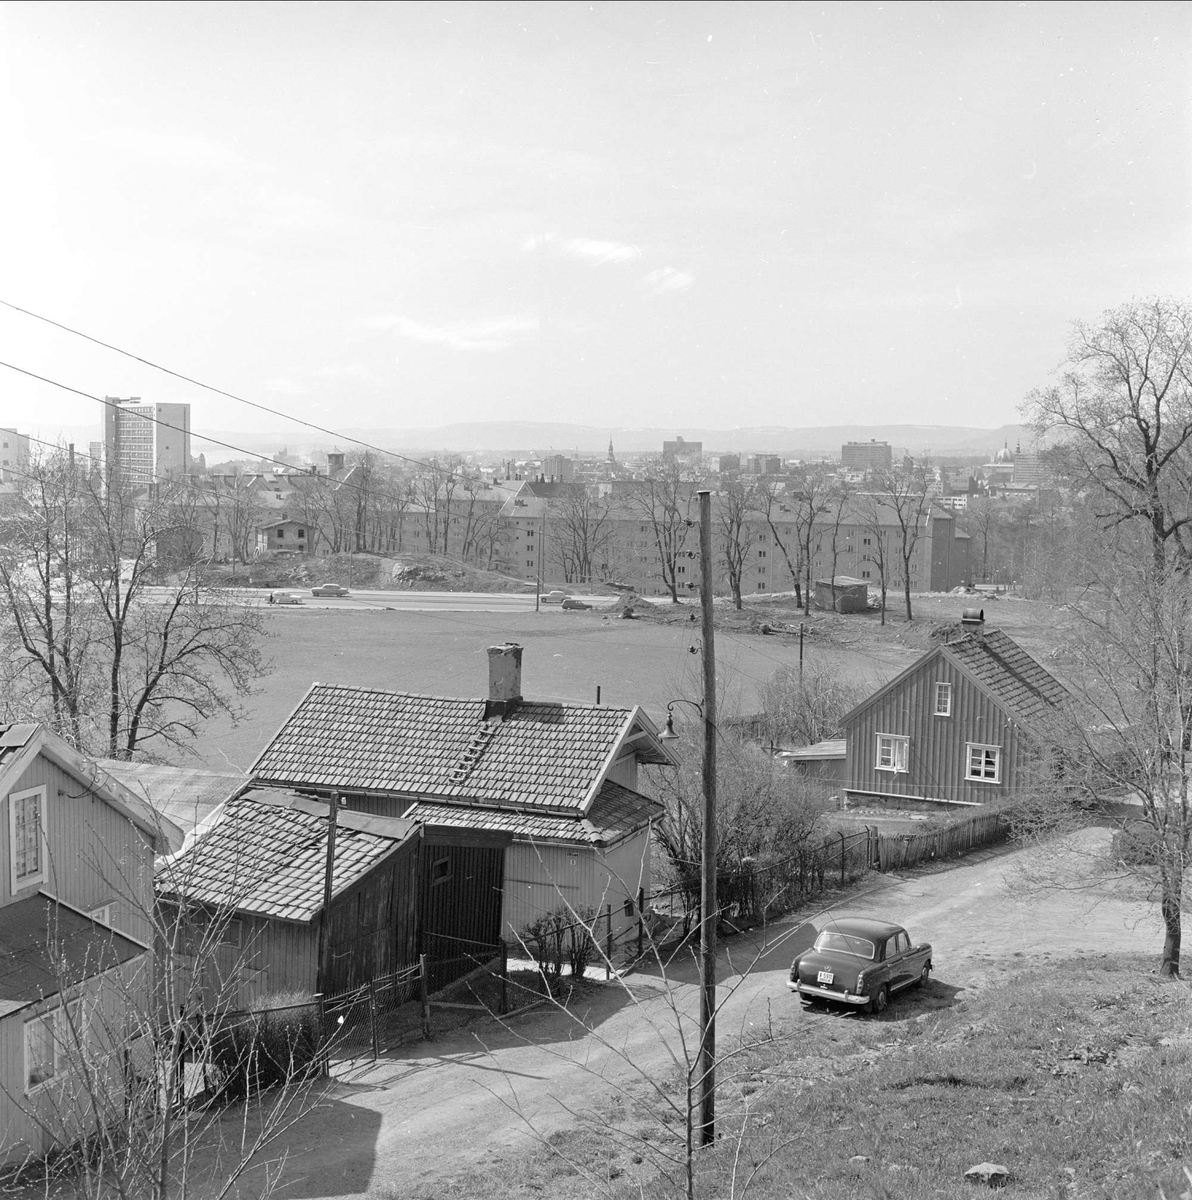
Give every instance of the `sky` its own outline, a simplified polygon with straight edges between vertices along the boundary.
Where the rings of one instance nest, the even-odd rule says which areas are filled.
[[[1061,363],[1070,324],[1142,295],[1189,293],[1192,4],[339,3],[8,3],[0,6],[0,130],[6,186],[0,189],[0,298],[216,387],[335,431],[510,419],[672,429],[908,423],[993,427],[1017,420],[1019,403]],[[0,309],[0,360],[89,394],[191,402],[194,431],[286,429],[286,421],[184,383],[9,309]],[[100,424],[97,402],[0,367],[0,424],[33,432]]]

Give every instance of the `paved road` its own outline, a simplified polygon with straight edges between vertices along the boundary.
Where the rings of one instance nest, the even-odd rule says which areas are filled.
[[[499,1024],[487,1020],[430,1044],[417,1043],[331,1085],[318,1109],[302,1119],[285,1139],[289,1157],[279,1198],[373,1196],[395,1181],[441,1185],[497,1156],[533,1147],[527,1121],[542,1136],[575,1122],[575,1112],[603,1110],[620,1086],[637,1090],[675,1070],[677,1012],[691,1030],[699,999],[693,962],[673,970],[669,988],[658,975],[643,970],[626,977],[625,987],[600,987],[580,1015],[542,1009]],[[1161,930],[1153,907],[1108,893],[1090,910],[1088,893],[1063,890],[1027,895],[1024,881],[1047,877],[1052,865],[1051,852],[999,849],[978,851],[958,865],[912,876],[878,876],[834,911],[888,916],[933,943],[936,974],[928,987],[897,998],[882,1018],[845,1019],[824,1010],[804,1012],[784,987],[791,956],[811,940],[824,914],[789,919],[765,932],[733,939],[722,948],[720,1043],[765,1026],[782,1037],[813,1029],[809,1022],[835,1022],[830,1031],[846,1054],[852,1030],[871,1020],[896,1022],[960,1002],[980,988],[998,984],[1020,964],[1081,955],[1158,950]],[[1070,881],[1085,862],[1082,855],[1102,851],[1107,832],[1092,829],[1064,849],[1062,877]],[[255,1171],[246,1178],[245,1198],[257,1182]]]
[[[267,607],[270,594],[293,593],[301,595],[301,605],[276,605],[278,610],[312,608],[354,610],[378,609],[435,612],[531,612],[535,610],[535,595],[520,593],[488,593],[353,589],[347,597],[314,597],[309,588],[290,588],[268,589],[247,588],[236,591],[246,604]],[[568,593],[597,609],[612,606],[615,598],[605,595],[587,595]],[[173,595],[172,589],[148,588],[145,593],[151,598],[164,599]],[[541,605],[541,612],[563,612],[561,605]]]

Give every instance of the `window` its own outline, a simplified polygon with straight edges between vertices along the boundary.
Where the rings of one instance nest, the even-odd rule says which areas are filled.
[[[876,769],[898,772],[906,772],[908,768],[909,738],[905,736],[878,734]]]
[[[934,716],[950,716],[952,711],[952,684],[945,682],[936,682],[934,686]]]
[[[997,746],[970,744],[966,745],[968,762],[967,779],[995,783],[1000,781],[1000,761],[1001,749]]]
[[[114,906],[111,902],[90,910],[87,914],[90,919],[109,927],[112,927]]]
[[[872,545],[872,539],[868,537],[862,538],[862,543],[864,546],[868,546]]]
[[[433,863],[431,873],[431,882],[432,886],[448,881],[452,878],[451,863],[450,858],[445,857],[437,860]]]
[[[763,559],[767,557],[767,550],[758,550],[758,557]]]
[[[305,531],[302,527],[297,530],[297,537],[300,539],[304,539],[306,535],[305,536]]]
[[[58,1007],[25,1022],[24,1029],[25,1073],[25,1091],[28,1092],[62,1074],[67,1070],[72,1054],[85,1049],[87,1036],[86,1013],[81,1000],[74,1000],[65,1007]]]
[[[10,794],[9,801],[10,841],[11,853],[11,892],[15,892],[46,880],[46,852],[44,828],[45,787],[33,789]]]
[[[277,539],[283,539],[285,535],[285,530],[279,528],[276,533]]]

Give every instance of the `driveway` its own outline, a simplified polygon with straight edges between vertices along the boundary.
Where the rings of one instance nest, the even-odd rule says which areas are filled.
[[[644,970],[597,989],[577,1016],[545,1008],[514,1017],[503,1026],[491,1019],[368,1065],[329,1085],[322,1102],[286,1135],[286,1166],[279,1198],[361,1197],[399,1183],[403,1191],[416,1183],[445,1182],[494,1156],[534,1144],[527,1122],[541,1135],[576,1122],[578,1111],[603,1107],[620,1086],[634,1086],[636,1072],[662,1078],[674,1067],[675,1010],[693,1014],[698,1004],[695,964],[690,959],[673,969],[669,990],[659,976]],[[1085,856],[1103,847],[1109,832],[1088,829],[1057,850],[994,848],[976,852],[959,864],[901,876],[878,876],[834,907],[835,915],[866,913],[895,919],[934,946],[933,1002],[958,1003],[1026,962],[1119,952],[1158,953],[1162,930],[1154,907],[1113,889],[1033,891],[1040,878],[1087,879]],[[778,1034],[794,1033],[802,1022],[826,1019],[822,1013],[805,1013],[784,987],[792,952],[812,941],[820,914],[810,913],[726,942],[721,953],[726,1000],[717,1022],[720,1043],[769,1020]],[[248,1174],[242,1196],[254,1195],[254,1173]],[[909,995],[895,1000],[891,1010],[919,1001]]]

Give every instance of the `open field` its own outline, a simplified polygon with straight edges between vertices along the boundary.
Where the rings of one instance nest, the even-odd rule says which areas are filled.
[[[314,681],[441,695],[481,696],[487,688],[486,646],[512,640],[524,644],[523,691],[528,697],[594,703],[600,686],[602,703],[614,706],[641,704],[661,724],[669,698],[699,695],[699,629],[694,608],[660,605],[648,619],[625,621],[594,612],[440,613],[289,608],[269,612],[266,654],[275,664],[238,727],[223,719],[208,724],[196,748],[198,760],[212,767],[248,767]],[[982,601],[972,597],[926,596],[917,598],[917,617],[911,625],[890,613],[883,629],[875,614],[848,617],[813,612],[807,620],[806,663],[827,662],[847,680],[876,687],[913,661],[926,648],[932,623],[957,620],[963,608],[984,603],[988,622],[999,626],[1046,662],[1058,617],[1051,606],[1019,600]],[[798,665],[798,637],[752,633],[762,621],[798,624],[802,617],[789,603],[777,600],[748,604],[743,614],[718,606],[717,665],[727,711],[756,712],[759,690],[778,667]]]

